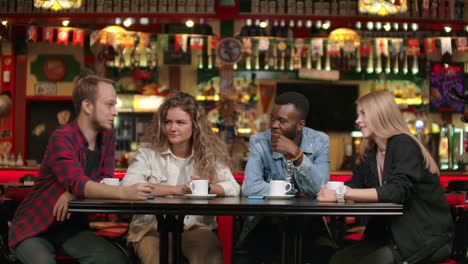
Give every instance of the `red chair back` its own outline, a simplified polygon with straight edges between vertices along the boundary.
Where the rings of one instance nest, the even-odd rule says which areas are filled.
[[[464,205],[465,203],[465,195],[463,194],[445,194],[445,196],[450,207],[453,207],[459,205]]]

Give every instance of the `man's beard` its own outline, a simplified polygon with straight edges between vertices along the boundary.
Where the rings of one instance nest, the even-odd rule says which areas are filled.
[[[91,122],[93,127],[96,131],[101,132],[107,131],[113,128],[109,128],[100,124],[97,119],[95,113],[93,113],[93,117]]]
[[[295,130],[292,131],[286,134],[284,134],[285,137],[291,140],[294,140],[295,139],[297,135],[297,131]]]

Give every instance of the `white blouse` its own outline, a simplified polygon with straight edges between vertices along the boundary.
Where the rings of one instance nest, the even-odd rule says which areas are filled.
[[[170,185],[174,186],[184,184],[188,182],[194,174],[195,170],[193,161],[191,156],[185,159],[177,157],[169,150],[161,153],[147,147],[140,147],[133,162],[128,168],[125,176],[122,181],[122,185],[127,186],[142,182],[148,182],[156,184]],[[137,242],[141,240],[143,236],[153,229],[157,229],[157,221],[155,215],[134,215],[131,224],[130,222],[128,242]],[[222,186],[224,190],[225,196],[238,196],[240,192],[240,187],[234,178],[228,167],[217,167],[217,176],[216,178],[220,180],[211,182]],[[184,229],[186,230],[195,227],[201,227],[213,230],[217,228],[216,216],[200,216],[190,215],[185,217],[184,222]]]

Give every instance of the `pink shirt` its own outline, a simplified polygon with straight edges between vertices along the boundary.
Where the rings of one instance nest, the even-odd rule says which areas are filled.
[[[385,157],[385,151],[381,152],[378,148],[377,151],[376,157],[377,163],[377,168],[379,179],[380,186],[384,185],[383,184],[383,172]]]

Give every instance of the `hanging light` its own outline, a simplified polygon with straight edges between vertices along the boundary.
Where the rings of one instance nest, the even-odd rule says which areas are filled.
[[[382,16],[385,16],[400,13],[405,13],[408,9],[407,0],[360,0],[358,5],[360,13],[365,13],[374,14]]]
[[[81,7],[83,0],[34,0],[34,6],[37,8],[49,9],[53,11],[57,11],[65,9],[76,9]]]
[[[359,21],[357,21],[355,25],[356,29],[360,30],[362,26],[362,23]]]
[[[388,22],[386,22],[383,27],[385,31],[390,31],[391,27],[390,23]]]
[[[133,18],[127,18],[123,21],[123,25],[126,27],[130,27],[132,24],[133,26],[134,20]]]
[[[382,23],[380,22],[376,22],[375,25],[376,30],[381,30],[382,26]]]
[[[323,29],[328,30],[330,28],[331,24],[332,23],[328,20],[324,22],[322,26]]]
[[[190,19],[188,19],[185,23],[185,24],[188,28],[192,28],[194,25],[194,21]]]

